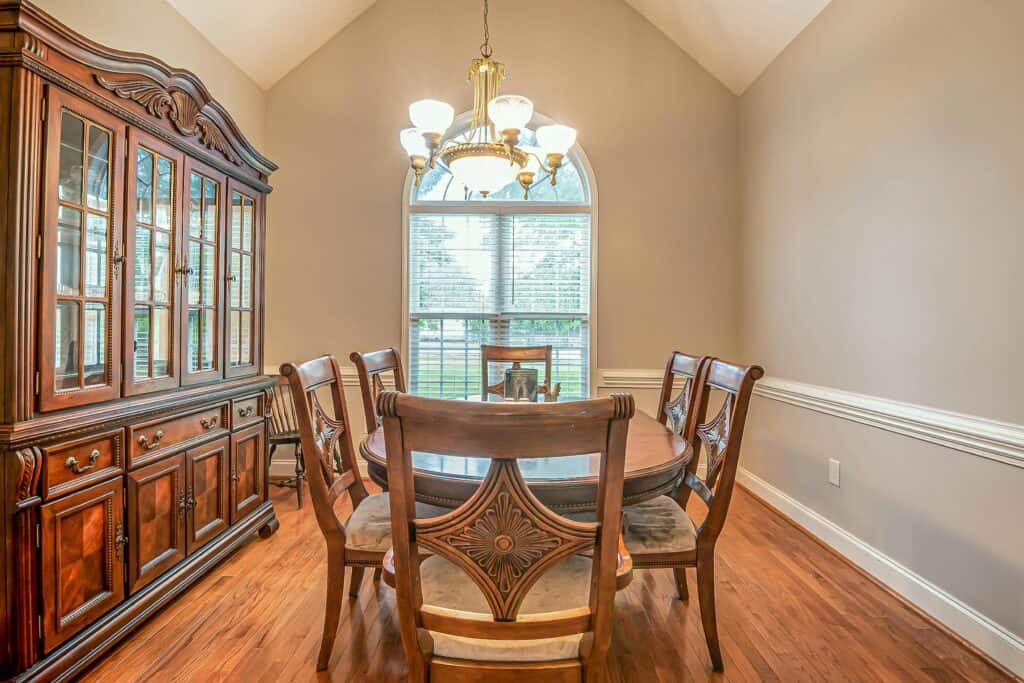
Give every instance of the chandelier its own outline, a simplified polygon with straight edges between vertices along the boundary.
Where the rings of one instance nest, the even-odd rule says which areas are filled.
[[[576,129],[562,125],[544,125],[536,129],[537,148],[520,146],[520,135],[534,115],[533,102],[521,95],[499,95],[500,83],[506,76],[505,65],[490,58],[493,52],[489,42],[488,0],[483,1],[483,42],[480,48],[480,57],[472,60],[467,79],[472,84],[474,95],[471,126],[463,142],[445,135],[454,121],[454,108],[446,103],[428,98],[410,104],[409,113],[413,127],[400,131],[400,142],[409,156],[417,187],[427,169],[441,165],[468,189],[485,197],[518,180],[526,198],[539,173],[547,173],[553,187],[564,158],[576,140]]]

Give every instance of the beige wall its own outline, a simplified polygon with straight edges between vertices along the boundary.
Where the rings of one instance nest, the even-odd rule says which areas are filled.
[[[737,295],[736,98],[622,0],[526,0],[518,3],[491,3],[491,33],[496,57],[509,67],[503,92],[529,95],[543,114],[575,126],[596,174],[599,196],[598,367],[659,367],[673,347],[726,355],[735,352]],[[479,45],[479,3],[471,0],[380,0],[270,91],[268,107],[269,156],[281,165],[269,203],[271,229],[268,259],[268,365],[330,351],[346,358],[350,351],[401,344],[402,194],[408,163],[398,143],[398,131],[407,125],[407,103],[425,97],[444,99],[463,112],[473,104],[464,74]]]
[[[261,152],[265,152],[265,92],[210,44],[206,39],[169,5],[162,0],[34,0],[36,5],[73,29],[102,44],[118,49],[141,52],[158,57],[172,67],[188,69],[198,75],[215,99],[223,105],[237,122],[244,134]]]
[[[1021,305],[1024,198],[1021,183],[1024,178],[1024,4],[1016,0],[834,0],[740,99],[743,355],[764,364],[770,375],[1020,424],[1024,422],[1024,309]],[[755,400],[744,455],[746,468],[1016,634],[1024,635],[1024,537],[1019,528],[1024,512],[1024,470],[764,399]],[[829,456],[842,461],[842,489],[825,483]]]

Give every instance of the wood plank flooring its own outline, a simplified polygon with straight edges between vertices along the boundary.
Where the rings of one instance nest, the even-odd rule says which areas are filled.
[[[744,490],[737,490],[717,554],[719,623],[726,673],[712,674],[701,627],[694,575],[690,573],[691,602],[676,600],[671,570],[638,571],[631,586],[617,595],[615,628],[608,679],[612,681],[1005,681],[1010,679],[801,532]],[[329,672],[317,675],[314,667],[322,625],[326,552],[309,503],[297,512],[293,491],[274,489],[274,502],[282,527],[270,540],[255,539],[159,614],[81,677],[89,681],[404,681],[405,662],[395,622],[393,592],[366,573],[360,597],[346,605]]]

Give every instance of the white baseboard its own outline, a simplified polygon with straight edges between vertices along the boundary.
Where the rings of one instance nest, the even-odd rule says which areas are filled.
[[[1017,675],[1024,677],[1024,640],[989,619],[975,610],[821,515],[745,469],[740,467],[736,480],[753,493],[911,603]]]

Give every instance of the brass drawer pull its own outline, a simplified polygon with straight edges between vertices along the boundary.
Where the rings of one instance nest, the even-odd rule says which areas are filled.
[[[84,465],[80,465],[74,456],[69,457],[65,462],[65,466],[75,474],[81,474],[93,468],[100,457],[101,453],[98,449],[94,449],[90,454],[88,464]]]
[[[164,436],[164,432],[162,430],[158,430],[153,436],[153,440],[151,441],[144,435],[139,436],[138,441],[139,445],[143,447],[146,450],[150,450],[158,446]]]
[[[203,428],[207,430],[211,429],[217,426],[218,422],[218,417],[214,416],[209,418],[202,418],[200,423]]]
[[[239,409],[238,413],[240,417],[248,417],[254,414],[255,410],[253,406],[248,406]]]

